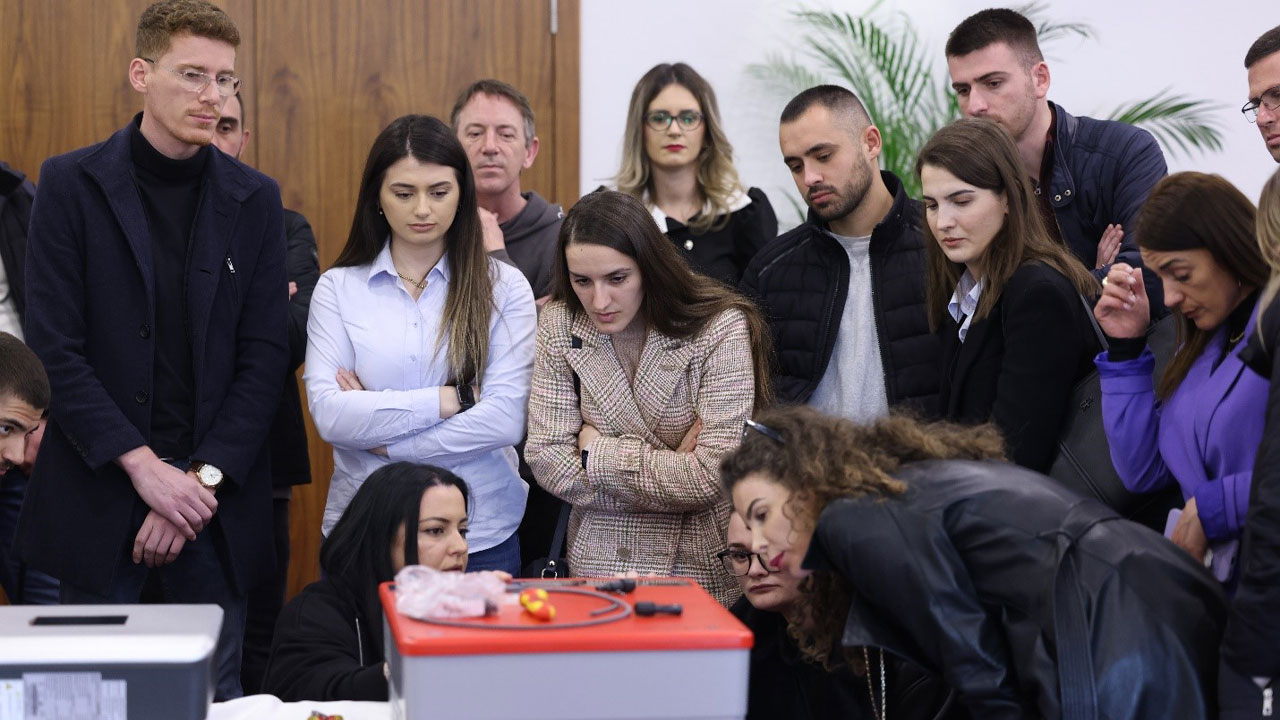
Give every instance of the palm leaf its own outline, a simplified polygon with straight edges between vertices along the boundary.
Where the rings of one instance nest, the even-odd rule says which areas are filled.
[[[1221,108],[1211,102],[1173,93],[1167,88],[1152,96],[1120,106],[1107,115],[1108,119],[1131,124],[1149,131],[1159,140],[1166,151],[1179,155],[1188,156],[1195,152],[1222,151],[1222,131],[1218,117]]]
[[[1081,39],[1090,39],[1094,37],[1095,31],[1091,25],[1081,22],[1060,22],[1051,20],[1047,17],[1048,5],[1042,0],[1038,0],[1017,7],[1013,9],[1029,19],[1036,28],[1038,40],[1042,47],[1074,36]]]

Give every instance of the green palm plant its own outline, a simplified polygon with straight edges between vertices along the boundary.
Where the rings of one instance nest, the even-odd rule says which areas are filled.
[[[768,91],[788,99],[807,87],[828,82],[843,84],[858,92],[885,140],[880,164],[902,178],[908,192],[918,198],[920,190],[913,171],[916,152],[932,134],[961,115],[941,60],[942,53],[923,44],[912,21],[904,12],[884,12],[882,0],[878,0],[860,14],[802,9],[792,10],[792,19],[800,28],[797,55],[769,54],[763,62],[750,65],[747,73]],[[1210,102],[1171,93],[1168,89],[1144,99],[1121,105],[1105,117],[1142,127],[1155,135],[1167,152],[1185,155],[1222,149],[1221,128],[1212,114],[1218,108]],[[1017,8],[1036,25],[1042,48],[1069,37],[1089,39],[1095,34],[1092,27],[1084,23],[1051,21],[1044,17],[1045,6],[1039,2]]]

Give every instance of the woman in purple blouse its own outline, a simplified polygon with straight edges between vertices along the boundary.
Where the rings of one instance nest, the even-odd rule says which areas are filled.
[[[1152,381],[1154,358],[1144,339],[1150,312],[1139,269],[1117,262],[1108,273],[1094,314],[1110,341],[1110,350],[1096,356],[1103,392],[1103,414],[1114,466],[1130,491],[1147,492],[1178,482],[1186,502],[1184,509],[1172,512],[1166,534],[1194,557],[1209,564],[1217,578],[1230,586],[1234,572],[1234,554],[1246,518],[1253,464],[1265,420],[1267,382],[1246,367],[1238,356],[1253,332],[1259,289],[1267,282],[1267,267],[1254,238],[1256,209],[1246,197],[1220,176],[1188,172],[1167,176],[1153,190],[1138,219],[1136,232],[1144,264],[1162,279],[1165,304],[1175,312],[1180,346],[1157,383]]]

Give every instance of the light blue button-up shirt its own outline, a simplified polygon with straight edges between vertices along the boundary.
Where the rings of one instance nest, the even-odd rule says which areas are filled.
[[[377,468],[398,460],[446,467],[467,482],[470,490],[469,551],[474,552],[494,547],[515,533],[523,514],[528,487],[518,475],[515,447],[524,434],[535,343],[536,311],[531,288],[522,273],[502,262],[489,261],[494,280],[494,308],[491,316],[488,359],[474,407],[445,420],[440,418],[439,387],[450,383],[445,344],[437,346],[450,279],[447,253],[429,272],[425,290],[415,302],[395,272],[388,243],[370,265],[329,269],[321,276],[312,297],[304,378],[311,413],[321,437],[334,446],[334,469],[321,528],[327,536],[365,478]],[[335,378],[339,368],[353,370],[366,390],[342,391]],[[368,451],[386,445],[389,459]]]

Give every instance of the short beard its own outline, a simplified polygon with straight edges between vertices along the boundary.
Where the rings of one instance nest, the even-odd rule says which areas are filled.
[[[842,201],[834,207],[830,206],[824,209],[819,209],[810,204],[810,207],[819,218],[828,223],[840,220],[857,210],[863,201],[870,187],[873,171],[869,168],[864,168],[863,172],[853,179],[837,193]]]

